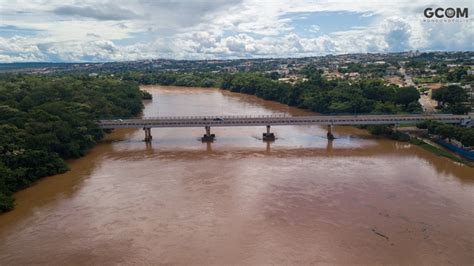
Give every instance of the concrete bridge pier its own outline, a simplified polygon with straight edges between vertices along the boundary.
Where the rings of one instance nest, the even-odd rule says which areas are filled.
[[[331,154],[333,150],[333,141],[332,139],[328,139],[326,147],[326,152],[327,154]]]
[[[271,150],[271,143],[273,142],[269,141],[266,141],[266,153],[269,153]]]
[[[330,140],[334,140],[335,138],[332,132],[332,127],[333,127],[332,125],[328,125],[327,139]]]
[[[215,134],[211,134],[210,127],[211,126],[205,126],[205,130],[206,132],[201,139],[204,142],[210,142],[214,141],[215,137]]]
[[[213,151],[212,148],[212,142],[206,142],[206,152],[211,153]]]
[[[274,134],[270,132],[270,125],[267,125],[266,128],[267,129],[266,133],[263,133],[262,136],[263,141],[274,141],[275,139],[275,138]]]
[[[145,139],[143,139],[147,142],[150,142],[152,140],[151,129],[152,128],[143,128],[143,129],[145,133]]]

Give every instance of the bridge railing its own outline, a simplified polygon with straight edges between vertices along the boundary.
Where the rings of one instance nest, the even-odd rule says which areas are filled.
[[[272,115],[258,115],[234,116],[230,115],[224,116],[189,116],[149,117],[123,120],[121,119],[99,120],[98,124],[115,124],[149,122],[153,123],[162,121],[163,122],[202,122],[206,121],[214,123],[220,122],[244,120],[252,121],[261,120],[266,120],[270,122],[273,119],[277,121],[288,120],[288,119],[300,121],[309,119],[329,122],[334,121],[375,121],[383,120],[387,121],[406,120],[427,120],[464,119],[470,118],[469,116],[446,114],[428,114],[420,115],[416,114],[382,115],[346,115],[344,116],[340,115],[336,116],[332,115],[295,116],[283,114]]]
[[[226,115],[204,116],[165,116],[151,117],[147,117],[139,118],[139,120],[186,120],[207,119],[232,119],[253,118],[283,118],[292,117],[291,115],[285,114],[273,114],[271,115],[246,115],[240,116],[230,115]]]
[[[446,117],[453,116],[453,114],[351,114],[346,113],[342,114],[318,114],[302,116],[294,116],[287,114],[281,114],[259,115],[215,115],[193,116],[166,116],[146,117],[140,118],[122,119],[125,120],[182,120],[209,119],[241,119],[256,118],[254,119],[263,118],[286,118],[293,117],[291,118],[308,117],[367,117],[387,117],[385,116],[394,117]],[[111,119],[102,119],[100,120],[116,121],[123,120],[119,118]]]
[[[206,119],[223,118],[223,119],[227,118],[229,119],[250,118],[280,118],[285,117],[283,118],[292,117],[297,117],[299,116],[294,116],[287,114],[271,114],[269,115],[214,115],[192,116],[165,116],[147,117],[139,118],[142,119],[146,120],[155,119]],[[316,115],[319,116],[332,116],[330,115]],[[352,115],[350,114],[344,114],[347,115]]]

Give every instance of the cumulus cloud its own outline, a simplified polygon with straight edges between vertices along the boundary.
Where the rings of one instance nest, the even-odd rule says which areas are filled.
[[[387,32],[385,34],[385,42],[387,43],[389,50],[397,52],[411,49],[410,43],[411,33],[411,28],[410,24],[401,19],[397,18],[391,18],[387,20],[382,25],[383,28],[387,29]]]
[[[431,23],[423,22],[422,9],[433,4],[429,0],[392,2],[380,1],[341,1],[322,2],[311,0],[287,1],[275,1],[239,0],[223,1],[197,0],[193,1],[175,0],[164,1],[142,0],[131,1],[127,0],[56,0],[40,1],[0,0],[2,6],[0,27],[11,29],[8,34],[0,32],[0,62],[29,61],[99,61],[132,60],[150,58],[202,59],[220,58],[310,56],[327,54],[401,51],[414,49],[425,50],[472,50],[474,32],[471,23]],[[311,13],[324,13],[357,14],[361,18],[370,18],[370,23],[336,30],[329,30],[323,21],[308,21]],[[449,6],[469,6],[469,1],[455,0]],[[29,29],[24,31],[14,29]]]
[[[123,60],[118,48],[110,41],[93,41],[82,43],[75,42],[59,43],[51,43],[29,44],[27,42],[24,38],[18,38],[17,36],[14,43],[9,41],[7,45],[4,39],[0,39],[0,50],[9,50],[8,54],[2,54],[3,56],[7,55],[17,61],[43,61],[42,59],[49,61],[61,62],[96,61],[107,61],[111,59],[118,60]]]

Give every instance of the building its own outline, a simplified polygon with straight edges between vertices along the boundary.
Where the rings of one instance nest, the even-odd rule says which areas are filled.
[[[398,69],[397,68],[393,66],[389,66],[388,68],[387,66],[386,73],[389,76],[393,76],[397,75],[398,71]]]
[[[338,64],[332,63],[329,65],[329,70],[334,71],[336,71],[338,68]]]
[[[345,73],[346,78],[351,79],[353,80],[361,78],[360,77],[360,73],[356,72],[351,72],[349,73]]]
[[[461,87],[465,90],[465,91],[468,97],[469,104],[471,108],[471,111],[474,107],[474,89],[472,85],[470,84],[468,84]]]

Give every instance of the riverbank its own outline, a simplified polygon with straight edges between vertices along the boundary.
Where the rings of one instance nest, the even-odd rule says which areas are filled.
[[[438,156],[440,156],[445,157],[457,162],[462,163],[471,167],[474,167],[474,165],[472,162],[462,158],[461,156],[457,155],[454,154],[444,148],[437,145],[426,139],[417,137],[412,137],[409,142],[410,143],[418,146]]]
[[[471,160],[465,158],[460,154],[458,154],[434,142],[426,137],[426,130],[420,129],[414,126],[407,125],[402,127],[392,128],[384,126],[371,126],[365,127],[371,134],[379,136],[381,135],[386,137],[397,141],[408,142],[415,145],[419,146],[428,151],[436,155],[445,157],[450,159],[454,161],[462,163],[472,167],[474,166]]]

